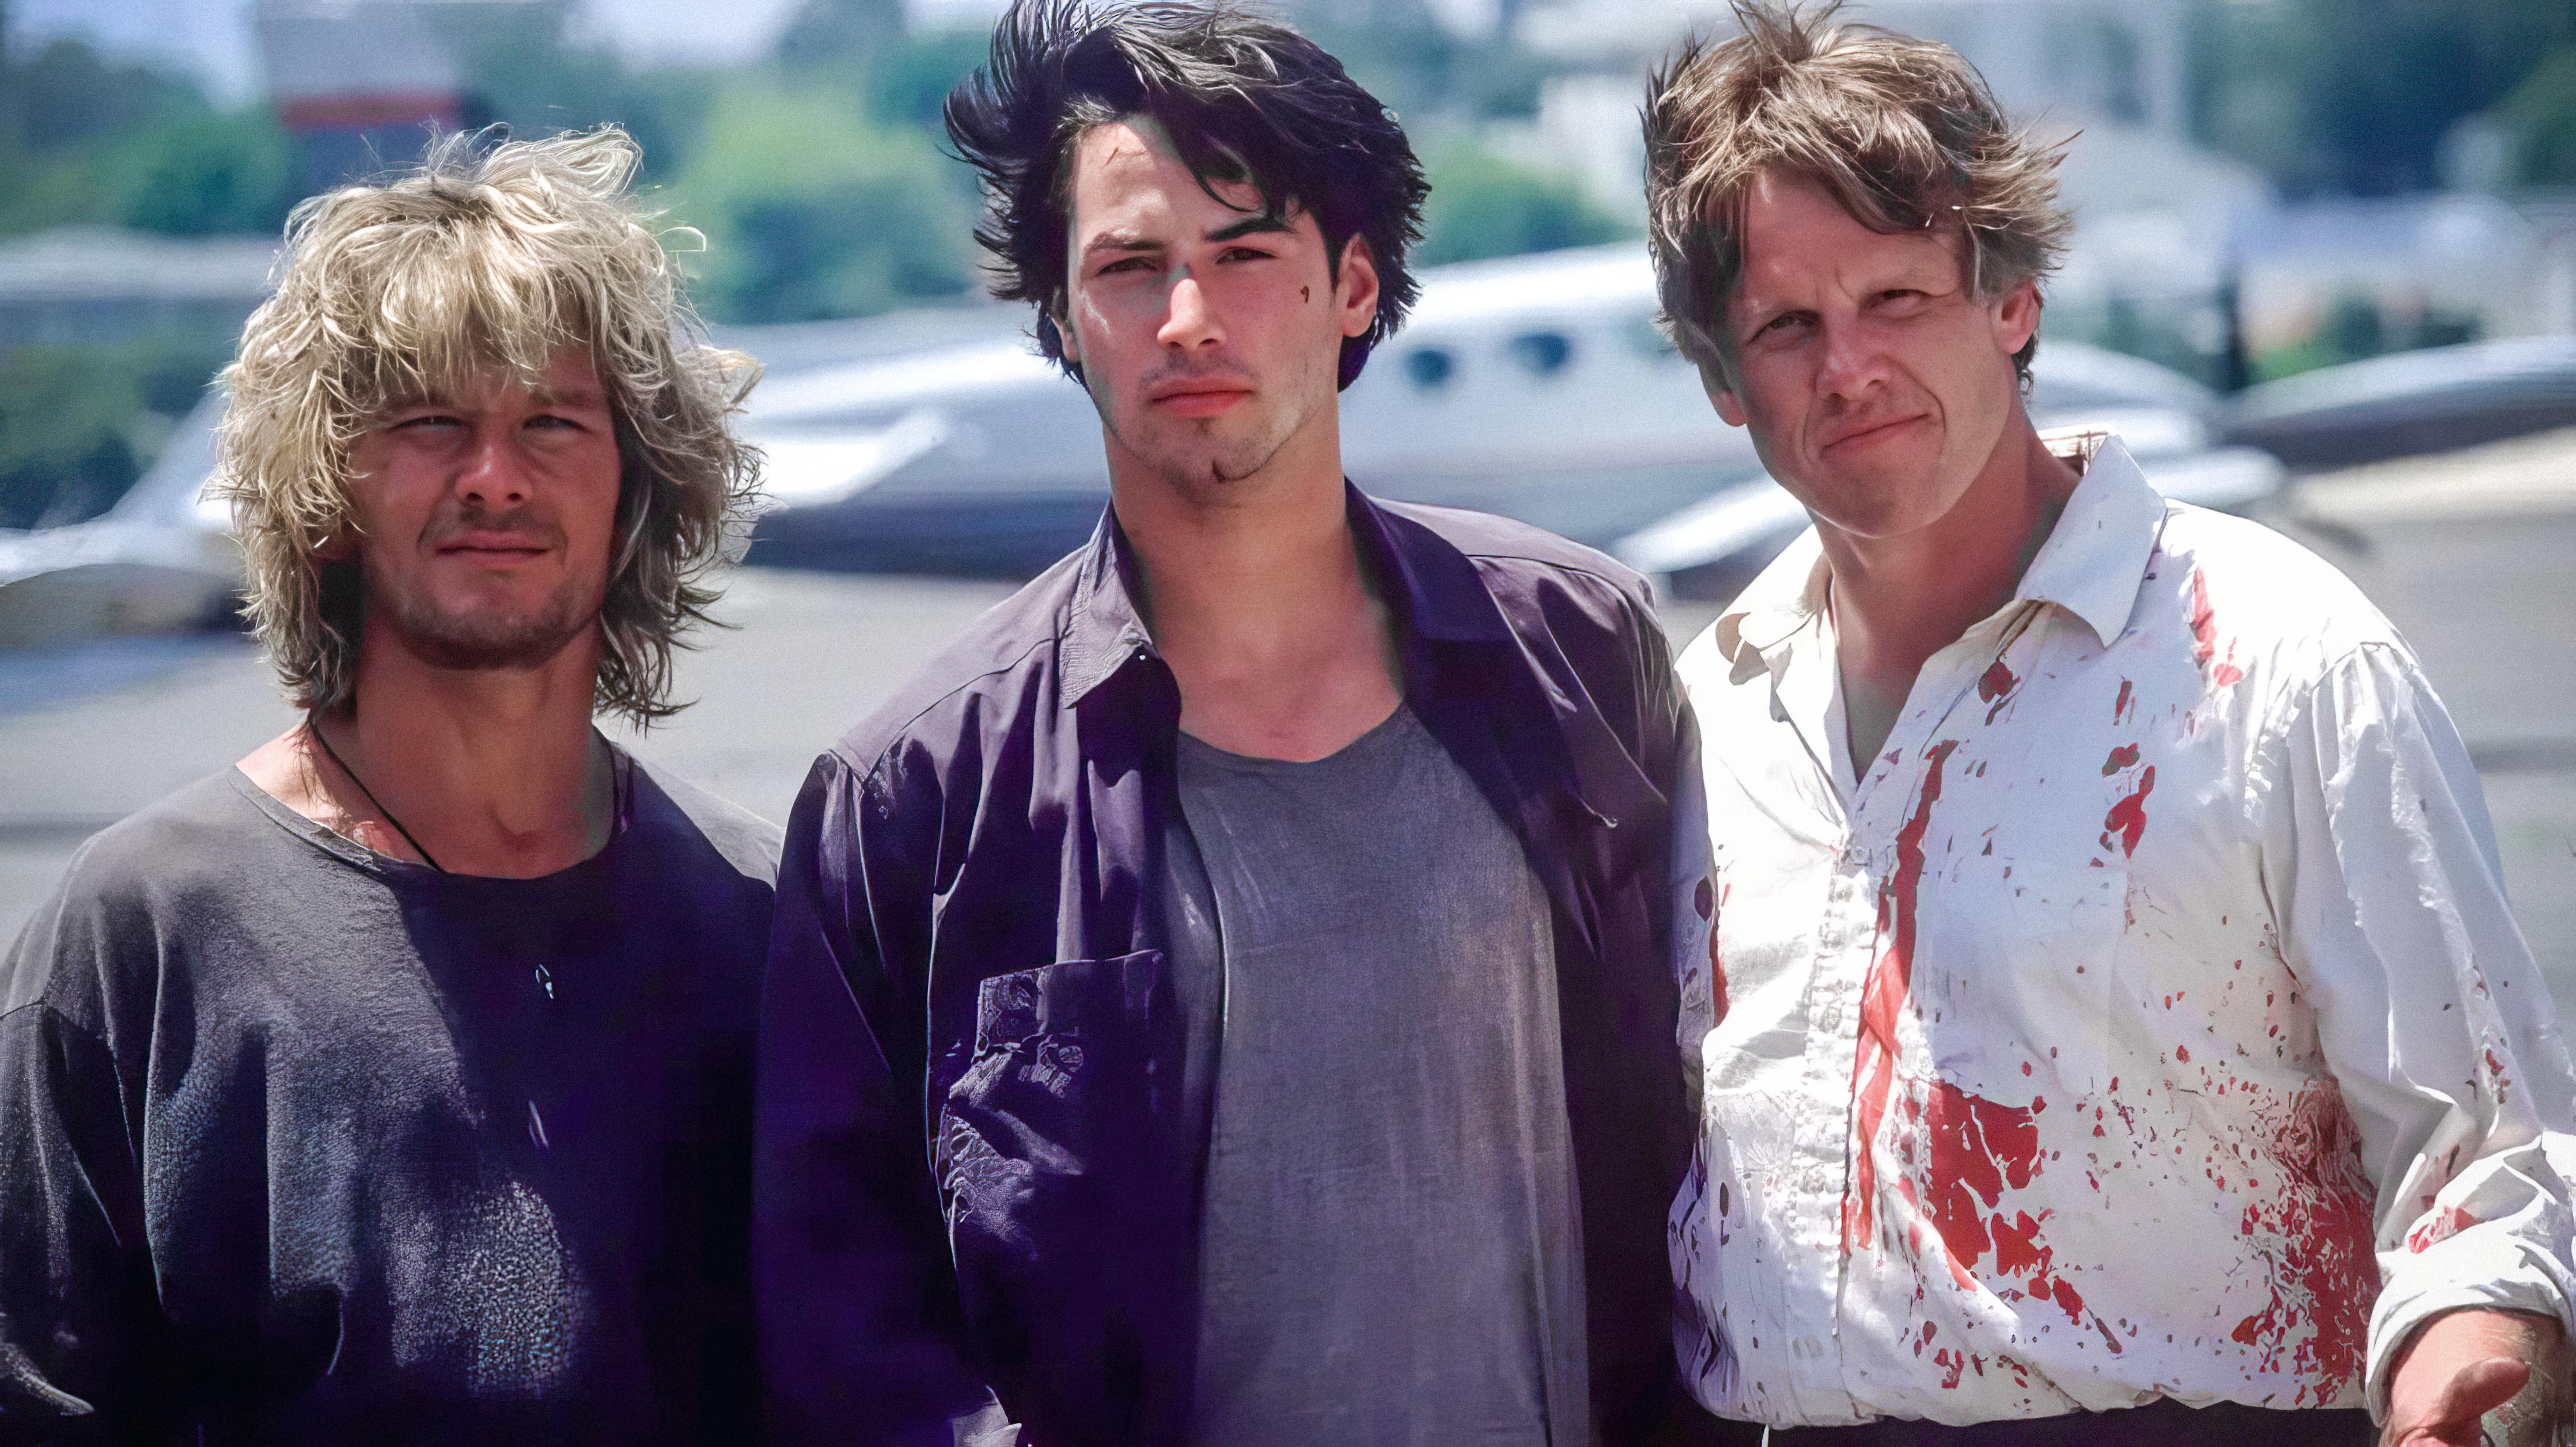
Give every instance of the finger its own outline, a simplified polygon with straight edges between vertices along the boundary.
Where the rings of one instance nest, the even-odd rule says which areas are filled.
[[[2426,1414],[2412,1426],[2424,1441],[2462,1444],[2473,1447],[2480,1441],[2480,1418],[2513,1398],[2530,1379],[2531,1367],[2511,1357],[2490,1357],[2467,1365],[2449,1379],[2435,1396]],[[2414,1434],[2399,1432],[2396,1439],[2404,1441]]]

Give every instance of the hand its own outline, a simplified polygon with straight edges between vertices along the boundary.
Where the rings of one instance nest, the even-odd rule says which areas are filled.
[[[2533,1383],[2535,1368],[2546,1367],[2553,1379],[2565,1375],[2564,1334],[2556,1319],[2528,1313],[2485,1309],[2464,1309],[2441,1314],[2422,1326],[2397,1357],[2392,1371],[2389,1416],[2381,1438],[2382,1447],[2484,1447],[2484,1416],[2514,1401]],[[2556,1406],[2562,1394],[2554,1380],[2542,1382],[2531,1411],[2509,1414],[2542,1418],[2529,1424],[2536,1432],[2515,1431],[2516,1440],[2547,1441],[2563,1411]]]

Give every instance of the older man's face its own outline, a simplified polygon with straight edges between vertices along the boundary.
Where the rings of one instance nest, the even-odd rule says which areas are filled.
[[[1709,377],[1712,399],[1727,422],[1747,428],[1769,472],[1827,527],[1864,539],[1897,536],[1926,528],[1952,510],[1999,446],[2020,404],[2012,358],[2035,332],[2040,311],[2036,288],[2028,281],[1981,299],[1968,284],[1964,236],[1955,226],[1904,234],[1879,234],[1852,217],[1827,190],[1809,180],[1774,172],[1758,177],[1745,206],[1743,273],[1718,320],[1729,355],[1721,374]]]
[[[438,668],[533,668],[590,633],[605,594],[614,549],[621,469],[611,410],[587,353],[568,351],[556,357],[540,388],[498,376],[445,397],[411,399],[389,409],[350,449],[351,488],[366,586],[366,644],[398,646]]]

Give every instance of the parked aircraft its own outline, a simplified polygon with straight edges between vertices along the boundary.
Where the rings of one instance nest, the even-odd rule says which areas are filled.
[[[1430,269],[1412,318],[1343,397],[1344,465],[1356,482],[1379,496],[1503,512],[1612,551],[1651,572],[1697,579],[1787,542],[1805,518],[1761,472],[1746,435],[1715,416],[1698,373],[1658,332],[1651,272],[1641,246],[1626,244]],[[755,402],[754,434],[769,452],[773,509],[760,523],[756,556],[812,565],[1028,572],[1075,546],[1097,520],[1107,486],[1096,415],[1082,390],[1016,338],[987,333],[960,345],[804,369],[766,382]],[[2086,426],[2119,430],[2161,487],[2191,502],[2240,509],[2278,489],[2281,468],[2252,449],[2212,449],[2219,403],[2205,388],[2157,365],[2071,342],[2043,344],[2032,408],[2042,427]]]
[[[1651,273],[1641,247],[1628,244],[1429,269],[1415,314],[1343,398],[1344,463],[1356,482],[1380,496],[1503,512],[1608,550],[1696,595],[1740,579],[1806,525],[1800,509],[1763,474],[1743,431],[1727,427],[1708,404],[1698,372],[1657,333]],[[1020,308],[980,307],[854,322],[721,330],[717,339],[763,357],[770,374],[753,395],[745,430],[767,451],[768,510],[756,526],[753,561],[838,568],[1029,574],[1077,544],[1096,523],[1107,487],[1097,416],[1082,388],[1029,349]],[[212,398],[187,421],[151,473],[105,517],[69,527],[0,536],[0,638],[174,625],[220,614],[239,574],[221,506],[200,500],[221,401]],[[2165,368],[2067,341],[2042,346],[2032,407],[2040,425],[2115,428],[2169,495],[2239,509],[2278,489],[2282,469],[2265,453],[2213,444],[2220,408],[2208,391]]]
[[[2226,429],[2231,440],[2261,447],[2300,469],[2330,468],[2402,456],[2451,450],[2576,423],[2576,338],[2536,335],[2401,353],[2319,370],[2257,385],[2236,398]]]

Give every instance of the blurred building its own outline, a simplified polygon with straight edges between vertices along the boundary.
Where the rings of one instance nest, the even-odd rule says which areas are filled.
[[[71,226],[0,241],[0,348],[33,344],[155,342],[227,347],[244,320],[266,295],[270,270],[279,243],[273,236],[174,238],[104,226]]]
[[[252,19],[270,100],[297,143],[307,188],[316,191],[415,158],[430,133],[474,126],[484,119],[468,82],[474,59],[509,47],[557,44],[566,23],[570,0],[253,0]]]
[[[2182,141],[2187,131],[2189,94],[2185,65],[2186,0],[1860,0],[1838,17],[1946,43],[1976,64],[2010,114],[2050,131],[2112,124]],[[1491,0],[1493,24],[1510,26],[1511,37],[1561,70],[1544,88],[1538,117],[1509,140],[1525,158],[1582,172],[1603,200],[1636,210],[1643,155],[1636,119],[1644,75],[1690,36],[1724,37],[1737,29],[1725,0],[1511,0]]]

